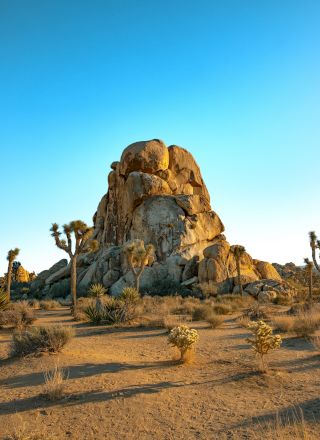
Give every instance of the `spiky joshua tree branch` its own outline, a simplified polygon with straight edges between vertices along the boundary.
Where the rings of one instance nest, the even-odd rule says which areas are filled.
[[[140,278],[145,267],[148,263],[149,258],[154,254],[154,246],[151,244],[145,245],[143,240],[136,239],[129,242],[124,245],[124,251],[126,255],[128,263],[133,274],[135,281],[135,287],[139,292]]]
[[[234,245],[232,246],[231,246],[230,250],[234,257],[236,262],[237,276],[237,285],[239,286],[239,290],[242,297],[243,294],[243,290],[241,282],[241,268],[240,263],[242,255],[246,252],[245,247],[240,245]]]
[[[61,232],[57,223],[53,223],[50,230],[55,241],[56,246],[66,252],[70,256],[71,270],[71,291],[73,302],[73,310],[76,314],[77,297],[76,286],[76,268],[78,255],[89,252],[96,252],[100,244],[95,240],[90,240],[93,233],[93,228],[88,226],[87,224],[80,220],[76,220],[64,225]],[[65,238],[61,239],[61,234],[65,234]],[[74,246],[72,242],[72,234],[74,238]]]
[[[307,258],[305,258],[304,261],[306,265],[306,270],[308,277],[308,283],[309,291],[308,298],[308,302],[311,304],[313,300],[313,274],[314,264]]]
[[[312,230],[309,234],[310,241],[310,245],[312,252],[312,257],[315,268],[320,272],[320,263],[317,262],[316,251],[320,249],[320,240],[317,239],[317,236],[315,232],[313,231]]]
[[[12,277],[12,273],[13,265],[14,261],[18,255],[20,251],[18,248],[14,248],[14,249],[9,250],[7,257],[8,263],[7,283],[6,290],[7,300],[10,301],[11,283]]]

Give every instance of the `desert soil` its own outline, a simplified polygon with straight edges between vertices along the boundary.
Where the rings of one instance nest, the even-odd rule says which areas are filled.
[[[222,327],[214,330],[207,328],[206,324],[199,322],[191,325],[199,331],[200,337],[193,362],[187,365],[181,364],[174,360],[176,353],[168,346],[166,330],[162,329],[129,328],[123,329],[113,329],[75,323],[71,318],[67,307],[52,311],[38,311],[37,324],[61,324],[75,326],[76,336],[60,355],[10,359],[7,356],[12,332],[0,330],[0,438],[4,439],[7,434],[12,434],[17,427],[24,429],[26,433],[39,432],[47,439],[108,440],[244,439],[266,439],[266,426],[273,426],[276,418],[289,426],[292,418],[300,418],[301,411],[310,439],[320,439],[320,379],[319,375],[320,357],[309,341],[290,337],[285,339],[282,348],[269,356],[270,372],[262,375],[257,369],[255,357],[246,340],[248,336],[247,330],[239,326],[233,316],[228,316]],[[67,372],[66,395],[61,401],[50,401],[41,396],[44,380],[43,371],[58,363]],[[275,438],[291,439],[296,437],[284,428]]]

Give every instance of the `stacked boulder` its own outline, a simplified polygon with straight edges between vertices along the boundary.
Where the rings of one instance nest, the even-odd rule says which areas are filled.
[[[112,295],[118,295],[125,286],[132,285],[133,279],[122,250],[123,244],[132,239],[139,239],[154,245],[155,255],[149,262],[142,275],[140,287],[146,291],[153,286],[166,280],[181,284],[191,289],[202,283],[211,283],[217,286],[218,293],[232,292],[235,286],[236,266],[229,244],[223,234],[224,227],[218,215],[211,207],[209,194],[201,175],[199,167],[191,154],[186,150],[175,145],[168,147],[159,139],[133,143],[123,151],[120,161],[112,163],[108,179],[108,191],[102,198],[93,219],[94,225],[94,238],[101,244],[96,254],[80,256],[78,263],[78,291],[83,294],[90,284],[99,282],[104,284]],[[281,278],[274,267],[268,263],[252,259],[248,254],[244,254],[241,260],[242,282],[246,284],[270,278],[280,282]],[[57,284],[65,288],[69,275],[69,267],[59,261],[57,270],[49,269],[50,275],[39,274],[37,282],[43,281],[46,293],[58,295]]]

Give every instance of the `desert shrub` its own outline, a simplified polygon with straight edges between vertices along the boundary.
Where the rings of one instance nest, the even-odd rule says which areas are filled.
[[[44,327],[46,326],[32,327],[27,331],[14,334],[11,346],[11,356],[25,356],[31,354],[35,355],[41,353],[41,352],[54,353],[60,352],[65,345],[70,341],[74,334],[74,330],[70,327],[58,325],[56,326],[52,326]]]
[[[181,314],[192,315],[195,309],[201,304],[199,299],[197,298],[187,297],[189,298],[176,297],[180,298],[180,302],[177,306],[172,309],[172,313],[179,314]]]
[[[6,310],[0,311],[0,326],[6,326],[16,328],[22,330],[33,323],[36,318],[33,310],[29,305],[28,301],[22,301],[15,303],[10,303]]]
[[[317,312],[308,311],[310,312],[303,312],[297,315],[293,319],[293,324],[292,331],[299,337],[308,337],[312,335],[320,326],[320,314]]]
[[[183,297],[193,296],[193,292],[189,289],[183,286],[178,282],[172,280],[164,279],[165,280],[160,280],[152,286],[147,288],[140,288],[140,292],[145,295],[156,296],[172,296],[179,295]]]
[[[273,300],[272,298],[272,303],[278,305],[291,305],[292,303],[292,297],[290,296],[278,294]]]
[[[252,338],[247,338],[247,342],[249,342],[255,352],[260,358],[261,368],[262,371],[266,371],[267,366],[265,358],[269,351],[275,349],[280,348],[282,340],[280,335],[272,335],[272,328],[267,324],[261,320],[259,321],[250,323],[247,328],[252,332],[253,336]]]
[[[320,351],[320,337],[319,336],[312,339],[312,343],[315,349],[315,350]]]
[[[207,317],[213,313],[213,309],[211,305],[207,304],[202,304],[198,306],[193,310],[192,317],[193,320],[196,321],[206,320]]]
[[[210,328],[212,328],[213,329],[218,327],[221,326],[224,321],[223,317],[212,312],[212,313],[207,316],[205,320],[209,324]]]
[[[0,288],[0,311],[5,310],[8,304],[8,297],[6,291],[2,288]]]
[[[174,328],[179,326],[182,322],[181,321],[181,317],[174,315],[168,315],[164,317],[162,321],[163,323],[162,327],[165,328],[170,331]]]
[[[218,315],[225,315],[229,314],[232,310],[231,306],[229,304],[225,304],[221,303],[222,304],[215,304],[212,308],[213,312]]]
[[[250,323],[252,322],[248,316],[244,315],[243,315],[238,318],[237,318],[236,322],[242,327],[247,328]]]
[[[94,284],[92,284],[89,289],[89,295],[93,297],[98,297],[102,296],[106,294],[107,290],[102,284],[98,283]]]
[[[39,309],[40,307],[40,303],[38,299],[33,298],[28,301],[30,307],[34,309]]]
[[[58,301],[51,299],[46,299],[48,300],[44,300],[40,301],[40,308],[44,310],[51,310],[56,309],[60,307],[60,303]]]
[[[44,383],[42,396],[51,401],[58,400],[64,397],[65,393],[65,385],[66,373],[57,363],[52,370],[46,370],[44,373]]]
[[[216,297],[218,293],[218,289],[216,285],[213,284],[213,282],[208,282],[204,283],[201,283],[197,285],[205,298],[214,297]]]
[[[193,348],[195,343],[199,340],[199,333],[194,329],[190,329],[188,326],[182,325],[177,327],[176,327],[171,330],[168,336],[168,342],[173,346],[179,349],[180,353],[180,360],[185,361],[187,357],[187,353]]]
[[[290,316],[276,316],[272,318],[272,324],[275,331],[278,331],[286,333],[292,331],[293,325],[293,318]]]
[[[252,321],[256,321],[268,319],[268,315],[266,313],[261,307],[259,303],[256,303],[253,305],[245,311],[244,316],[246,316]]]
[[[237,311],[251,306],[255,301],[251,296],[245,295],[242,296],[237,294],[225,294],[223,295],[219,295],[216,299],[216,303],[222,304],[226,305],[230,307],[231,311]]]

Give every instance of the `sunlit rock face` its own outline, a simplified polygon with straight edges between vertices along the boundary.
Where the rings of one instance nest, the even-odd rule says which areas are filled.
[[[232,291],[236,274],[236,263],[230,251],[230,246],[223,235],[224,227],[217,213],[212,210],[208,191],[201,175],[200,169],[192,155],[185,149],[175,145],[167,147],[159,138],[154,140],[136,142],[125,148],[119,161],[113,162],[108,177],[108,192],[103,196],[93,217],[94,229],[94,237],[100,244],[100,249],[96,254],[79,257],[78,270],[78,287],[80,292],[84,292],[91,283],[100,282],[110,289],[111,294],[118,295],[125,286],[133,283],[122,250],[122,245],[130,239],[140,239],[146,243],[153,243],[155,250],[155,257],[143,273],[140,286],[145,290],[162,281],[181,283],[190,289],[200,283],[213,283],[221,293]],[[242,280],[247,283],[258,280],[272,272],[272,278],[278,275],[269,266],[251,258],[248,254],[244,254],[241,260]],[[65,278],[68,270],[60,270],[61,275],[51,276],[55,283]],[[46,287],[49,292],[51,287],[47,282]]]

